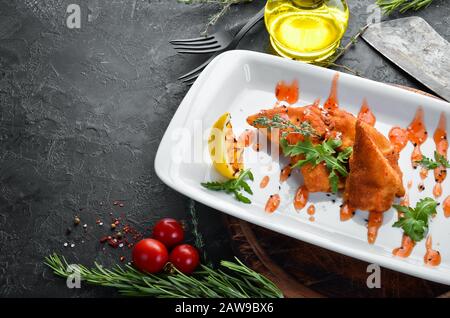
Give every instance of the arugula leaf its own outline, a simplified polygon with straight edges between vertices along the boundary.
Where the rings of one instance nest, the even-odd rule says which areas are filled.
[[[431,170],[435,169],[439,167],[448,168],[450,168],[450,162],[442,155],[435,151],[434,154],[434,160],[425,156],[424,155],[420,161],[416,161],[416,163],[429,170]]]
[[[249,194],[253,194],[251,188],[245,180],[249,180],[253,181],[254,177],[250,169],[246,169],[240,174],[237,179],[228,180],[224,182],[219,182],[215,181],[211,182],[201,183],[202,186],[210,190],[215,191],[223,191],[229,194],[234,194],[235,198],[239,201],[247,204],[251,204],[251,200],[243,195],[240,191],[242,190]]]
[[[392,206],[404,215],[398,221],[393,224],[393,227],[402,228],[406,235],[410,237],[413,241],[418,242],[424,239],[428,229],[430,216],[431,217],[436,214],[437,202],[431,198],[426,198],[421,200],[417,203],[415,208],[408,207],[397,205]]]
[[[314,167],[323,162],[324,162],[330,173],[329,178],[331,188],[334,193],[338,192],[339,175],[345,178],[348,174],[346,165],[353,151],[352,147],[348,147],[339,153],[336,149],[342,145],[342,141],[338,139],[329,139],[324,141],[320,144],[314,145],[309,138],[301,141],[294,145],[290,145],[286,139],[282,137],[280,144],[284,155],[292,157],[300,155],[304,155],[305,159],[300,160],[292,167],[301,167],[307,164],[312,164]]]
[[[332,192],[335,193],[339,192],[338,191],[339,178],[336,174],[334,170],[332,170],[329,175],[329,180]]]

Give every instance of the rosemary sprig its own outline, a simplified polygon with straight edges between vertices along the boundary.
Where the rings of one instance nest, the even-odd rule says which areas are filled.
[[[377,0],[376,2],[379,7],[387,14],[391,14],[396,11],[403,13],[409,10],[413,10],[416,11],[428,7],[434,0]]]
[[[164,274],[156,275],[143,273],[128,265],[123,267],[119,266],[107,270],[97,263],[94,268],[88,268],[82,265],[77,265],[76,273],[80,275],[80,279],[90,284],[116,288],[122,294],[128,296],[148,296],[160,298],[282,298],[283,294],[271,281],[247,267],[236,258],[236,263],[226,261],[222,261],[221,265],[224,270],[214,270],[207,266],[202,265],[201,269],[190,276],[185,275],[175,269],[175,274]],[[65,258],[55,253],[45,258],[45,264],[51,268],[56,275],[65,278],[70,277],[74,273]]]
[[[194,238],[194,244],[199,251],[201,251],[202,259],[203,263],[207,264],[208,266],[212,267],[212,265],[209,261],[207,255],[204,241],[202,233],[199,231],[198,226],[198,217],[195,205],[195,201],[193,199],[189,199],[189,205],[188,209],[191,217],[192,231],[191,231]]]
[[[317,132],[314,129],[309,122],[305,121],[301,122],[299,126],[294,124],[287,119],[282,118],[279,114],[275,114],[271,119],[265,116],[258,117],[257,119],[253,121],[253,125],[264,128],[270,129],[274,128],[283,129],[290,129],[294,132],[299,133],[306,137],[314,136],[318,136]],[[284,132],[285,134],[288,132]]]

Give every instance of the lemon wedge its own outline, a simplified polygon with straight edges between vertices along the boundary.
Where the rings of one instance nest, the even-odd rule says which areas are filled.
[[[216,170],[223,176],[229,179],[235,179],[244,168],[242,156],[243,152],[243,148],[238,143],[234,135],[231,123],[231,117],[229,113],[225,113],[218,119],[212,127],[208,140],[208,146],[211,159]]]

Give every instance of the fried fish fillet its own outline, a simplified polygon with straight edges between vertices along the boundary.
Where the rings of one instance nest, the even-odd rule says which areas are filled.
[[[317,143],[324,139],[332,137],[341,139],[343,142],[342,149],[353,145],[354,141],[356,117],[349,113],[338,108],[328,111],[318,107],[318,101],[314,104],[302,107],[279,107],[267,110],[263,110],[258,113],[247,118],[247,122],[256,128],[265,128],[254,123],[260,117],[274,118],[273,116],[278,115],[296,125],[300,125],[304,121],[309,122],[319,136],[312,139],[313,143]],[[309,192],[330,192],[331,188],[329,180],[329,172],[324,164],[314,166],[309,163],[300,168],[304,179],[304,184]],[[303,136],[299,134],[288,134],[287,139],[290,144],[294,144],[303,139]],[[279,143],[279,135],[287,130],[280,130],[280,134],[276,136],[272,136],[269,130],[262,130],[268,136],[272,142]],[[294,164],[299,160],[304,158],[298,156],[291,159],[291,163]],[[339,188],[342,189],[346,183],[340,181]]]
[[[340,138],[342,142],[341,148],[344,149],[348,147],[352,147],[355,141],[355,129],[357,118],[352,114],[344,110],[339,108],[335,108],[324,114],[326,123],[332,138],[333,134]]]
[[[353,150],[353,154],[349,162],[350,172],[346,182],[344,197],[345,201],[353,208],[368,211],[374,211],[383,212],[389,209],[392,205],[395,197],[400,197],[404,195],[405,191],[402,182],[402,173],[398,165],[398,159],[399,155],[389,141],[373,127],[361,121],[356,121],[355,140]]]
[[[329,130],[327,125],[324,120],[322,109],[318,107],[318,103],[314,104],[302,107],[279,107],[267,110],[263,110],[258,113],[247,118],[247,122],[251,125],[257,128],[265,128],[255,123],[255,120],[261,117],[266,117],[271,119],[276,115],[288,120],[293,124],[298,126],[305,121],[309,122],[314,129],[318,136],[311,139],[316,142],[325,137]],[[319,165],[315,167],[309,164],[308,164],[300,168],[304,178],[304,184],[309,192],[330,192],[330,185],[328,177],[329,173],[327,169],[324,165]],[[274,136],[272,135],[270,130],[262,129],[263,133],[267,134],[268,138],[275,143],[279,143],[280,133],[292,131],[290,130],[281,129],[278,135]],[[301,134],[289,133],[286,138],[290,144],[295,144],[299,141],[304,139]],[[298,160],[303,159],[301,155],[291,158],[291,164],[295,164]]]
[[[319,136],[324,136],[328,130],[327,126],[323,120],[321,110],[318,106],[318,103],[301,107],[288,107],[284,106],[266,110],[262,110],[258,113],[250,116],[247,119],[247,123],[256,128],[267,128],[254,122],[259,118],[264,117],[271,119],[276,115],[277,115],[295,125],[299,126],[303,122],[309,122]],[[273,142],[279,142],[279,136],[269,136],[271,135],[269,130],[261,130],[268,135]],[[292,131],[292,129],[280,129],[278,133],[287,132]]]

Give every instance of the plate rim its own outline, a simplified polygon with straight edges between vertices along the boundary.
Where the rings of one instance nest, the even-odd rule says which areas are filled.
[[[177,182],[171,178],[170,173],[167,173],[168,163],[164,154],[170,152],[169,133],[181,119],[182,112],[186,112],[192,104],[190,102],[193,97],[212,73],[218,64],[228,56],[234,57],[232,60],[238,63],[242,57],[253,58],[280,63],[291,64],[296,72],[300,72],[304,68],[316,68],[323,72],[331,74],[339,73],[339,76],[352,78],[402,94],[413,95],[429,101],[434,104],[439,103],[444,107],[449,107],[450,103],[429,96],[423,95],[384,83],[333,70],[328,69],[259,52],[238,50],[221,53],[203,71],[183,99],[168,126],[158,147],[154,162],[155,173],[169,187],[180,193],[221,212],[293,238],[357,259],[370,263],[374,263],[386,268],[409,275],[443,284],[450,285],[450,270],[445,270],[409,263],[400,258],[386,256],[373,253],[369,244],[366,251],[347,245],[343,245],[310,232],[296,232],[292,229],[283,227],[275,222],[270,222],[270,218],[263,218],[244,213],[242,207],[237,208],[229,202],[221,200],[211,200],[212,195],[206,195],[198,189],[184,183]]]

